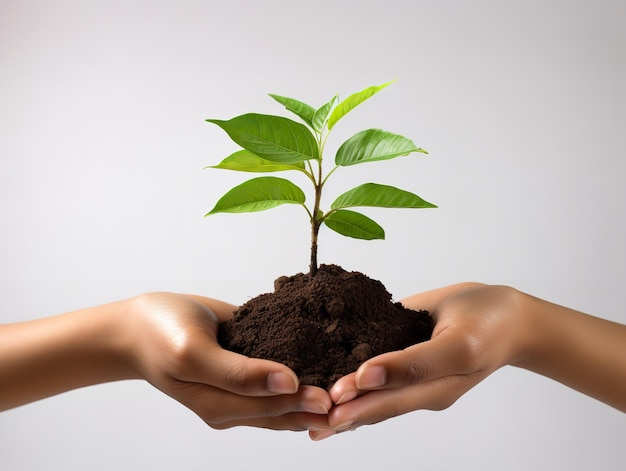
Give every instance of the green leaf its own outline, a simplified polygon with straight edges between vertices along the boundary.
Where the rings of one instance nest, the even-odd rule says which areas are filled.
[[[273,94],[269,94],[270,98],[271,97],[286,107],[286,109],[292,112],[298,116],[306,122],[310,126],[314,128],[313,123],[314,116],[316,111],[313,107],[298,100],[291,98]]]
[[[268,172],[274,172],[290,170],[295,170],[304,171],[304,163],[286,164],[281,164],[264,159],[251,152],[244,149],[236,152],[227,157],[217,165],[205,167],[209,168],[223,169],[246,172],[257,172],[261,173]]]
[[[264,177],[260,177],[249,180],[233,188],[220,198],[213,209],[204,216],[222,212],[234,213],[264,211],[284,204],[304,204],[305,200],[305,196],[303,192],[299,187],[285,179],[269,176]]]
[[[346,210],[338,210],[331,213],[325,218],[324,222],[329,228],[342,235],[359,239],[367,240],[380,239],[384,239],[385,235],[383,228],[370,218],[357,212]]]
[[[245,149],[267,160],[285,164],[292,164],[319,158],[319,151],[317,143],[314,137],[307,127],[290,119],[278,116],[249,113],[231,119],[227,121],[211,119],[207,119],[206,121],[217,125],[227,132],[233,141]]]
[[[312,126],[315,131],[319,133],[322,132],[328,121],[329,115],[334,105],[338,98],[336,95],[332,99],[317,110],[315,112],[312,123]]]
[[[397,208],[432,208],[437,207],[414,194],[404,190],[391,186],[372,183],[366,183],[350,190],[342,194],[332,203],[331,208],[336,209],[359,206]]]
[[[378,86],[372,86],[351,95],[340,103],[337,106],[333,111],[329,119],[328,126],[328,130],[332,129],[337,122],[350,111],[363,102],[393,82],[388,82]]]
[[[409,139],[402,136],[377,129],[369,129],[358,133],[350,138],[341,145],[337,152],[335,159],[336,165],[347,166],[365,162],[391,159],[400,156],[406,155],[413,152],[427,153],[426,151],[418,147]]]

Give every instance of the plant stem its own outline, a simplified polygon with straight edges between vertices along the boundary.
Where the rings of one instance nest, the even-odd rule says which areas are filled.
[[[317,244],[318,234],[320,225],[316,220],[312,224],[311,250],[310,270],[310,274],[312,277],[316,274],[318,269],[317,254]]]
[[[321,196],[323,184],[322,177],[323,176],[322,172],[321,157],[318,163],[318,177],[314,186],[315,188],[315,198],[311,222],[312,231],[311,234],[311,248],[310,271],[311,277],[316,275],[318,268],[317,254],[318,250],[318,236],[321,223],[319,216],[320,210]]]
[[[318,235],[323,219],[320,215],[321,213],[320,209],[322,190],[328,176],[324,178],[322,165],[323,159],[323,154],[326,141],[328,137],[328,132],[321,131],[316,133],[319,155],[318,162],[318,174],[316,179],[312,168],[311,173],[315,191],[315,199],[311,219],[311,245],[310,268],[310,274],[313,278],[317,272],[318,268],[318,262],[317,258],[318,250]],[[336,168],[329,172],[332,174]],[[310,161],[306,162],[310,165]]]

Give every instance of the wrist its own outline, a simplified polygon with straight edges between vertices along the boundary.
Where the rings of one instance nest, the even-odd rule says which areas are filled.
[[[141,345],[140,338],[138,334],[141,330],[138,312],[142,309],[138,305],[138,296],[112,304],[109,312],[105,313],[107,318],[103,331],[106,332],[106,336],[104,348],[112,366],[120,379],[142,379],[139,350]]]
[[[541,374],[545,374],[544,370],[559,354],[559,350],[568,348],[560,344],[563,340],[562,330],[567,323],[563,324],[562,316],[564,308],[528,294],[520,292],[520,308],[521,316],[524,320],[524,336],[525,340],[521,349],[521,353],[513,365]]]
[[[76,325],[78,331],[74,334],[77,339],[76,344],[72,350],[77,363],[81,363],[85,379],[93,384],[137,378],[132,363],[132,355],[133,337],[129,327],[129,322],[132,318],[132,306],[130,301],[119,301],[95,307],[77,313],[78,319]],[[80,362],[79,357],[84,357],[84,361]]]
[[[578,311],[527,295],[527,314],[532,323],[532,336],[525,355],[516,365],[538,374],[551,378],[576,390],[595,398],[626,412],[626,379],[626,362],[621,354],[626,336],[626,326],[588,315]]]
[[[515,316],[515,321],[513,324],[514,340],[508,364],[527,369],[539,359],[543,356],[543,348],[544,341],[541,333],[542,329],[541,324],[546,321],[541,314],[542,308],[537,304],[542,301],[514,288],[509,288],[510,292],[511,311]]]

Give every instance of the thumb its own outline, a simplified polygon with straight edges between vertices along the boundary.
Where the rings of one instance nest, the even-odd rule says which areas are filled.
[[[441,332],[435,337],[430,340],[411,346],[404,350],[386,353],[369,360],[359,367],[354,378],[356,388],[360,390],[370,390],[396,388],[408,386],[452,375],[468,375],[476,372],[479,368],[475,366],[476,351],[472,344],[465,336],[455,334],[454,329],[450,328]]]
[[[189,382],[197,382],[206,384],[241,395],[252,396],[267,396],[283,394],[292,394],[298,391],[299,383],[297,376],[291,369],[280,363],[268,360],[252,358],[223,349],[216,341],[211,341],[200,350],[196,350],[188,359],[187,366],[180,370],[186,372],[177,379]]]

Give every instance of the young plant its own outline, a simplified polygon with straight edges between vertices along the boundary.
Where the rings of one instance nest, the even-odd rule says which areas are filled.
[[[369,129],[359,132],[345,141],[336,151],[333,168],[325,173],[323,153],[328,136],[339,120],[356,107],[391,83],[390,82],[377,86],[372,86],[353,94],[340,102],[337,95],[317,109],[296,99],[270,94],[270,96],[300,118],[304,124],[279,116],[251,113],[226,120],[206,119],[224,130],[241,149],[210,168],[226,169],[247,172],[270,173],[292,170],[306,174],[314,189],[313,205],[307,206],[305,195],[301,188],[286,179],[272,176],[264,176],[251,179],[233,188],[220,198],[212,210],[206,216],[222,212],[233,213],[262,211],[286,204],[299,204],[307,211],[311,226],[310,274],[314,276],[318,267],[317,255],[319,229],[324,225],[344,236],[367,240],[384,239],[385,233],[380,225],[365,215],[346,208],[363,207],[409,208],[432,208],[436,206],[407,191],[391,186],[374,183],[365,183],[338,196],[326,211],[321,209],[322,193],[328,178],[339,168],[363,163],[390,159],[412,153],[428,153],[405,137],[378,129]]]

